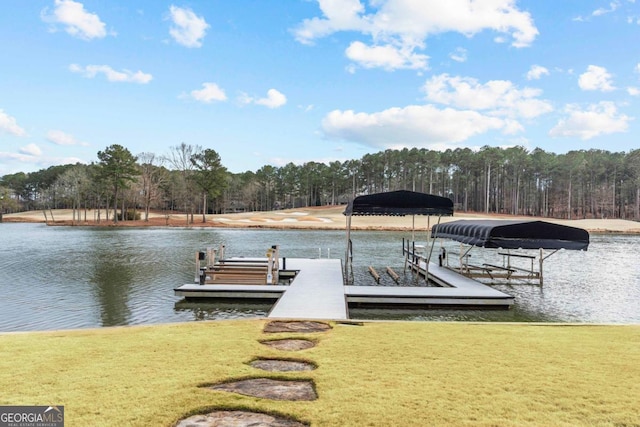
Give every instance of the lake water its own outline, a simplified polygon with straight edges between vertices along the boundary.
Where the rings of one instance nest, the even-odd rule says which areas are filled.
[[[270,308],[270,304],[188,303],[173,295],[173,289],[181,284],[194,282],[194,252],[225,243],[229,256],[264,256],[266,249],[275,244],[280,245],[281,257],[343,258],[345,250],[345,234],[341,231],[266,230],[233,229],[48,227],[41,224],[2,223],[0,227],[0,332],[80,328],[266,316]],[[360,319],[449,320],[640,323],[640,236],[608,235],[592,235],[588,252],[560,251],[545,262],[545,287],[525,285],[495,287],[516,297],[515,306],[509,311],[477,310],[400,310],[350,309],[351,317]],[[409,238],[411,232],[352,232],[356,284],[372,285],[374,280],[365,272],[369,264],[382,271],[388,265],[402,273],[402,237]],[[385,286],[394,283],[384,274]]]

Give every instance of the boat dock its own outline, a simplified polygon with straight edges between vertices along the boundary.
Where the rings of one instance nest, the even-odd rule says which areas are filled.
[[[276,301],[268,316],[274,318],[327,319],[343,320],[348,318],[348,305],[369,306],[460,307],[475,308],[507,308],[515,302],[513,297],[467,277],[433,263],[429,264],[429,278],[440,285],[436,287],[418,286],[413,287],[397,286],[344,286],[342,263],[341,259],[314,259],[286,258],[287,269],[300,271],[290,285],[186,284],[175,289],[175,295],[187,298],[256,299],[263,299]],[[426,265],[417,266],[423,273]]]
[[[467,277],[433,263],[429,263],[429,279],[440,286],[435,287],[417,286],[413,287],[401,286],[345,286],[345,294],[348,302],[363,305],[415,305],[431,307],[440,307],[444,306],[453,307],[482,308],[507,308],[515,302],[513,297]],[[414,267],[423,275],[426,274],[426,263],[422,261]]]

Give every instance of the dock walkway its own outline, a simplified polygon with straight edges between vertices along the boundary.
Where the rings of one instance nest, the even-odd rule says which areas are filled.
[[[295,259],[287,258],[287,269],[299,270],[298,275],[267,316],[271,318],[335,319],[340,320],[348,318],[343,282],[341,259]]]

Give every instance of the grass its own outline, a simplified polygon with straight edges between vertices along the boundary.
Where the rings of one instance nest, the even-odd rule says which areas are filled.
[[[318,426],[423,426],[427,425],[476,426],[640,426],[640,326],[609,326],[395,322],[372,322],[359,326],[333,324],[333,331],[311,334],[263,334],[264,320],[238,320],[90,330],[0,334],[0,405],[64,405],[67,426],[173,426],[180,418],[208,409],[250,409],[283,415]],[[204,389],[201,385],[253,377],[288,378],[313,378],[320,399],[313,402],[287,402],[267,400]],[[254,357],[302,358],[318,365],[316,371],[289,373],[266,373],[247,365]],[[298,352],[283,352],[260,345],[259,340],[283,337],[314,338],[319,344],[314,348]]]

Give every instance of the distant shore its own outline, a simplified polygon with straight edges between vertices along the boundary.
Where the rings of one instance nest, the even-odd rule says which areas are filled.
[[[155,212],[150,213],[149,221],[140,220],[134,221],[119,221],[115,226],[112,220],[106,220],[105,210],[101,212],[101,221],[97,222],[97,211],[91,210],[86,212],[82,211],[80,221],[72,221],[72,211],[67,209],[46,211],[46,221],[48,225],[67,226],[141,227],[205,227],[238,228],[301,229],[315,229],[342,230],[346,228],[346,220],[343,214],[344,206],[322,206],[271,211],[208,215],[203,223],[201,214],[193,214],[193,223],[188,223],[186,214]],[[567,220],[522,216],[475,213],[457,213],[452,217],[442,217],[441,222],[463,219],[508,219],[541,220],[585,229],[591,233],[640,234],[640,222],[618,219],[589,219]],[[394,231],[411,230],[413,227],[424,230],[438,221],[437,217],[412,216],[400,217],[372,216],[354,216],[350,227],[354,230],[373,230]],[[41,211],[29,211],[3,215],[3,222],[45,223],[45,213]]]

